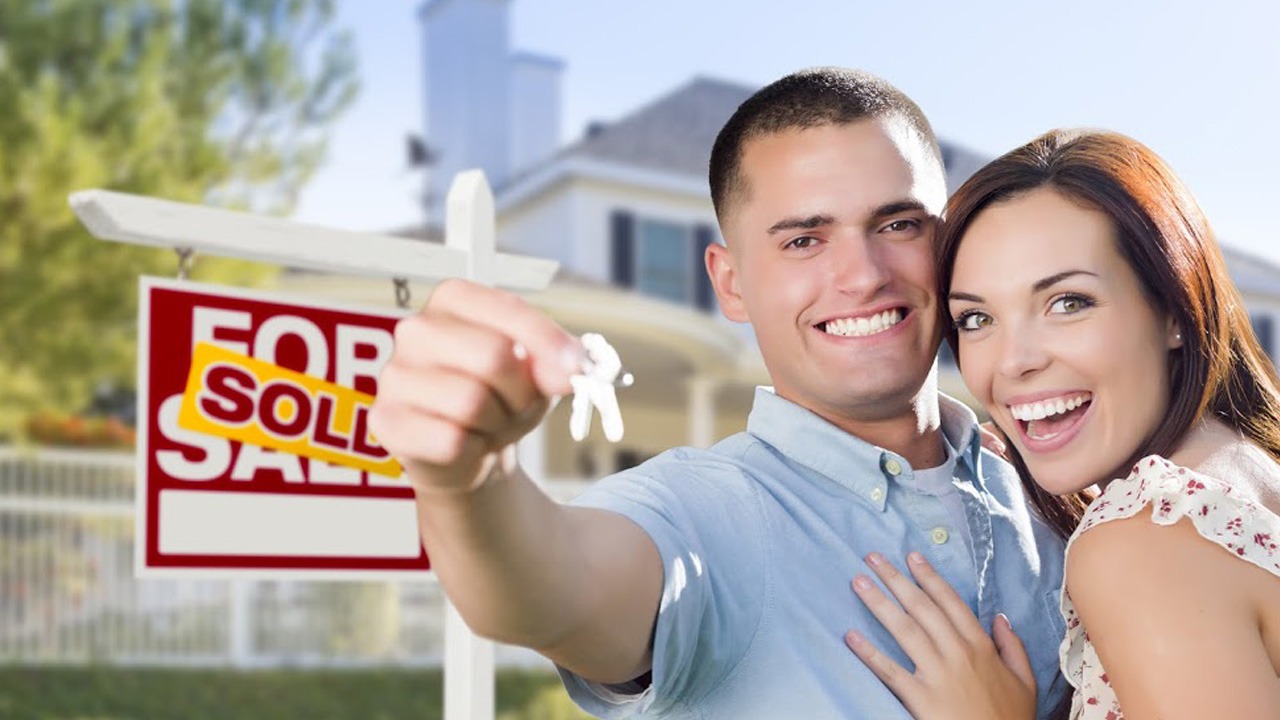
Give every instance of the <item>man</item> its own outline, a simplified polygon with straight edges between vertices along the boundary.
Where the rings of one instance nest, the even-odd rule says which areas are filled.
[[[378,438],[403,462],[416,490],[422,535],[445,590],[476,633],[536,649],[559,665],[567,687],[584,709],[604,717],[905,718],[904,708],[841,642],[853,627],[909,668],[905,658],[849,589],[849,577],[868,572],[864,557],[876,550],[899,564],[910,549],[922,550],[989,628],[998,611],[1009,617],[1032,657],[1043,715],[1062,697],[1064,685],[1057,673],[1062,542],[1028,513],[1013,470],[981,449],[974,414],[937,392],[934,361],[940,335],[931,242],[946,193],[940,152],[930,126],[914,103],[880,79],[845,69],[817,69],[786,76],[745,101],[718,136],[710,162],[711,192],[726,245],[709,247],[705,261],[725,316],[751,323],[775,388],[759,388],[746,431],[705,450],[680,448],[603,481],[568,508],[552,502],[514,465],[512,445],[543,418],[551,397],[566,393],[582,359],[575,339],[512,295],[458,281],[442,282],[420,314],[401,322],[371,419]]]

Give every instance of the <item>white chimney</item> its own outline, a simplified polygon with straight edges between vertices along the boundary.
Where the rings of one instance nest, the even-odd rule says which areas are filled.
[[[483,168],[491,186],[498,186],[508,178],[510,154],[510,93],[509,0],[428,0],[418,10],[424,39],[425,81],[425,139],[436,158],[427,175],[428,221],[432,224],[442,224],[445,196],[455,174],[471,168]]]
[[[518,174],[540,161],[547,159],[559,146],[561,122],[561,77],[564,62],[556,58],[524,52],[517,52],[511,56],[509,169],[512,175]]]

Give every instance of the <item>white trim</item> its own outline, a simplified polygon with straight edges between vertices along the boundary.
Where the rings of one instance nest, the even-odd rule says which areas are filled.
[[[709,188],[706,180],[676,173],[642,168],[621,163],[570,156],[556,158],[542,165],[539,169],[516,180],[500,190],[497,199],[497,213],[503,214],[525,203],[561,182],[578,177],[634,186],[640,188],[709,199]]]
[[[6,512],[45,515],[105,516],[132,518],[134,514],[134,503],[130,501],[70,500],[60,498],[52,499],[41,497],[20,496],[9,494],[0,496],[0,509]]]

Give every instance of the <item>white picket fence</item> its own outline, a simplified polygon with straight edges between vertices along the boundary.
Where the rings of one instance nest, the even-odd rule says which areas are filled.
[[[140,580],[134,577],[134,514],[135,460],[132,453],[41,449],[37,451],[0,447],[0,664],[111,664],[261,667],[346,667],[372,665],[437,666],[442,662],[443,617],[441,592],[436,582],[367,582]],[[535,655],[513,648],[501,648],[497,656],[502,664],[540,664]],[[554,495],[564,500],[580,490],[583,483],[549,483]]]

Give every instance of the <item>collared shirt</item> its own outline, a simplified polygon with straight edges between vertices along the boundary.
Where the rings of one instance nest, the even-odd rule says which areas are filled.
[[[947,455],[946,461],[939,467],[913,470],[917,488],[920,492],[935,496],[942,502],[950,519],[949,525],[960,535],[971,556],[973,545],[966,512],[962,497],[956,486],[955,478],[958,453],[944,434],[944,443]]]
[[[1028,650],[1040,690],[1039,705],[1042,717],[1061,699],[1066,687],[1058,671],[1057,649],[1065,629],[1056,605],[1061,582],[1063,542],[1028,511],[1015,471],[981,447],[974,414],[960,402],[942,396],[942,432],[959,454],[954,481],[964,506],[972,548],[955,536],[952,519],[937,496],[919,491],[907,459],[853,437],[804,408],[759,388],[746,430],[705,450],[678,448],[604,480],[578,498],[574,503],[617,512],[637,523],[655,543],[664,567],[663,589],[654,633],[652,684],[639,695],[621,695],[560,669],[568,692],[588,712],[606,718],[906,718],[910,716],[887,688],[843,645],[845,631],[856,628],[906,668],[912,665],[849,587],[856,573],[875,578],[863,557],[877,550],[903,569],[906,553],[919,549],[963,597],[988,631],[997,612],[1006,614]]]

